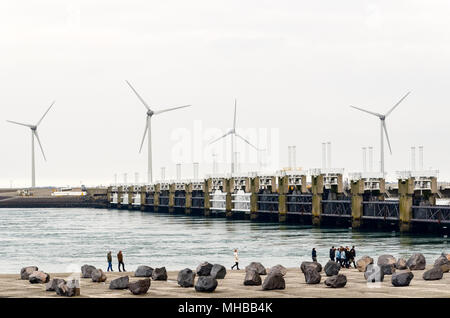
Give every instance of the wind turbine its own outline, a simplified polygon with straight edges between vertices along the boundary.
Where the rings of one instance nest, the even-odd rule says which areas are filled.
[[[34,142],[34,138],[36,138],[38,142],[40,148],[44,159],[46,162],[46,158],[39,137],[37,129],[40,124],[46,115],[52,107],[54,105],[55,101],[53,101],[49,108],[48,108],[40,119],[35,125],[22,123],[13,121],[7,120],[7,122],[28,127],[31,129],[31,148],[32,160],[31,158],[32,164],[32,178],[31,182],[33,189],[35,186],[35,153]]]
[[[235,143],[234,137],[238,137],[251,146],[257,150],[259,149],[251,143],[236,132],[236,116],[237,100],[235,99],[234,115],[233,126],[227,133],[220,137],[210,142],[210,144],[214,143],[219,140],[226,137],[226,136],[231,135],[231,173],[235,173],[235,168],[234,141]]]
[[[155,115],[159,115],[159,114],[191,106],[192,105],[187,105],[168,108],[160,110],[152,110],[144,100],[138,93],[130,83],[126,79],[126,82],[146,108],[147,109],[146,118],[146,124],[142,140],[139,151],[141,153],[145,138],[147,132],[148,134],[148,183],[152,184],[152,153],[151,132],[151,118]]]
[[[388,134],[385,121],[386,119],[392,112],[410,93],[411,92],[407,92],[387,113],[383,114],[381,114],[366,110],[358,107],[353,106],[349,106],[356,109],[370,114],[376,116],[380,119],[380,169],[382,174],[384,175],[385,171],[384,166],[384,133],[386,136],[387,142],[389,147],[390,153],[392,156],[392,151]]]

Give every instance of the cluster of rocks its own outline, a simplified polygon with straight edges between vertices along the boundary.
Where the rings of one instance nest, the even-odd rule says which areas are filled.
[[[27,280],[32,284],[38,284],[47,283],[50,279],[50,275],[44,272],[39,270],[37,266],[29,266],[21,269],[20,276],[22,280]]]
[[[342,288],[346,286],[347,280],[345,275],[339,273],[341,267],[339,263],[333,261],[329,261],[323,268],[321,264],[317,262],[302,262],[300,268],[305,277],[306,284],[319,284],[322,278],[321,273],[323,269],[327,277],[324,282],[325,285],[332,288]]]
[[[212,264],[208,262],[203,262],[197,266],[195,272],[188,268],[183,269],[178,273],[177,280],[178,285],[185,288],[194,287],[197,292],[214,292],[218,285],[218,281],[217,280],[225,278],[226,274],[226,268],[219,264]],[[198,276],[197,282],[195,282],[195,277]]]
[[[50,275],[42,271],[38,271],[38,267],[34,266],[29,266],[21,269],[20,274],[21,280],[29,280],[30,283],[35,284],[45,284],[45,291],[51,291],[56,292],[57,295],[66,296],[76,296],[80,295],[79,281],[74,279],[67,282],[63,279],[58,278],[54,278],[50,280]]]

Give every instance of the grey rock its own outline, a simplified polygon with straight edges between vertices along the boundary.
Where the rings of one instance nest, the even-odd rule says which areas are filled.
[[[389,264],[390,265],[394,265],[395,267],[396,261],[396,260],[394,256],[386,254],[379,256],[377,263],[378,266]]]
[[[283,266],[279,264],[277,265],[276,265],[271,268],[270,267],[269,274],[276,271],[280,272],[282,276],[285,276],[287,272],[287,269]]]
[[[150,288],[151,282],[149,278],[144,278],[146,279],[139,280],[135,282],[131,283],[128,284],[128,288],[132,294],[137,295],[143,294],[147,293],[148,289]]]
[[[245,271],[255,271],[260,275],[267,275],[266,269],[261,263],[257,262],[252,262],[247,266],[245,267]]]
[[[218,284],[217,280],[214,277],[210,276],[199,276],[196,284],[195,285],[195,290],[198,292],[213,292],[216,288]]]
[[[36,266],[29,266],[27,267],[23,267],[20,272],[21,279],[24,280],[29,280],[29,277],[33,272],[38,271],[38,267]]]
[[[429,270],[428,270],[423,273],[423,279],[426,280],[439,280],[443,278],[443,272],[440,266],[435,266]]]
[[[168,277],[167,272],[165,267],[160,267],[162,268],[155,268],[152,273],[152,279],[156,281],[156,280],[165,281],[166,281]]]
[[[80,290],[79,281],[77,280],[71,280],[67,282],[62,282],[58,284],[55,290],[57,295],[62,296],[70,297],[79,296],[80,294]]]
[[[285,289],[285,281],[283,276],[280,272],[276,271],[268,275],[267,276],[264,281],[262,285],[262,289],[265,290]]]
[[[92,272],[93,271],[97,268],[93,266],[85,264],[81,268],[81,278],[91,278]]]
[[[36,284],[45,283],[49,282],[50,278],[49,274],[45,273],[41,271],[36,271],[29,275],[29,282],[32,284]]]
[[[316,270],[316,271],[320,273],[322,270],[322,266],[321,264],[317,262],[313,262],[305,261],[306,262],[302,262],[301,267],[302,274],[303,272],[304,274],[307,268],[312,268]]]
[[[321,280],[321,276],[319,272],[313,268],[309,267],[307,267],[304,273],[306,284],[319,284]]]
[[[152,276],[153,268],[148,266],[142,265],[136,269],[136,270],[134,274],[135,277],[150,277]]]
[[[196,274],[199,276],[210,276],[212,267],[213,267],[213,264],[211,264],[208,262],[204,262],[200,264],[199,264],[196,269]]]
[[[436,266],[440,267],[443,272],[445,273],[450,271],[450,262],[445,255],[442,255],[435,261],[434,266]]]
[[[412,272],[408,271],[398,271],[392,275],[392,280],[391,278],[392,285],[396,287],[409,286],[410,283],[414,276],[414,275]]]
[[[369,264],[373,264],[374,261],[373,258],[372,258],[368,256],[363,256],[363,257],[359,259],[356,263],[358,271],[363,272],[367,271],[366,270],[366,268]]]
[[[426,261],[424,255],[420,253],[415,253],[417,254],[413,254],[408,260],[407,263],[407,267],[411,270],[424,270],[426,265]]]
[[[47,283],[46,284],[46,291],[56,291],[57,286],[61,283],[65,283],[64,284],[67,282],[63,279],[58,278],[54,278]]]
[[[122,276],[111,281],[109,287],[109,289],[127,289],[129,284],[129,276]]]
[[[391,264],[384,264],[380,266],[382,271],[384,275],[392,275],[395,271],[395,266]]]
[[[91,276],[92,282],[105,282],[107,278],[105,273],[100,269],[96,269],[92,271]]]
[[[364,272],[364,276],[367,282],[373,282],[371,283],[382,282],[384,279],[384,274],[380,266],[374,264],[370,264],[366,267],[366,271]]]
[[[262,284],[262,280],[260,275],[255,271],[253,270],[248,270],[250,271],[246,271],[246,274],[244,280],[244,285],[249,286],[258,286]],[[269,273],[269,277],[271,274],[272,273]],[[281,272],[280,274],[282,275]],[[273,273],[275,273],[274,271]]]
[[[347,280],[346,276],[342,274],[338,274],[327,278],[324,283],[328,286],[334,288],[342,288],[346,286]]]
[[[403,270],[407,269],[407,261],[403,258],[399,258],[396,263],[395,266],[395,268],[399,270]]]
[[[330,261],[328,261],[325,266],[324,269],[326,275],[329,276],[333,276],[338,275],[338,274],[340,270],[340,264],[336,262]]]
[[[191,269],[187,268],[185,268],[178,273],[177,281],[179,286],[184,287],[194,287],[194,280],[196,275]]]
[[[225,267],[219,264],[214,264],[212,268],[210,273],[212,277],[213,277],[217,279],[224,279],[226,275],[227,272]]]

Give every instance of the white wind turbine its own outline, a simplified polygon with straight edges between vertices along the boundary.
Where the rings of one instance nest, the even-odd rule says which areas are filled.
[[[387,113],[383,114],[381,114],[373,112],[357,107],[353,106],[349,106],[356,109],[370,114],[376,116],[380,119],[380,169],[382,174],[384,175],[385,171],[384,166],[384,135],[385,133],[390,152],[392,155],[392,151],[388,134],[385,121],[386,119],[392,112],[410,93],[411,92],[407,92]]]
[[[53,101],[49,108],[46,111],[40,119],[35,125],[22,123],[13,121],[7,120],[7,122],[28,127],[31,129],[31,148],[32,160],[31,158],[32,164],[32,178],[31,182],[33,189],[35,186],[35,153],[34,142],[34,138],[36,138],[38,142],[40,148],[44,159],[46,162],[46,158],[39,137],[37,129],[40,124],[46,115],[52,107],[54,105],[55,101]]]
[[[220,137],[210,142],[210,144],[211,144],[229,135],[231,135],[231,173],[235,173],[235,164],[234,145],[235,139],[234,141],[235,136],[239,137],[240,138],[245,142],[257,150],[259,149],[251,143],[236,132],[236,112],[237,102],[235,98],[234,118],[233,123],[233,128],[230,129],[227,133]]]
[[[145,138],[147,132],[148,134],[148,183],[153,183],[152,174],[152,154],[151,131],[151,120],[152,116],[178,109],[188,107],[192,105],[187,105],[175,107],[168,108],[160,110],[152,110],[144,100],[138,93],[130,83],[127,80],[126,82],[146,108],[147,109],[146,118],[146,124],[142,141],[140,146],[139,153],[141,153]]]

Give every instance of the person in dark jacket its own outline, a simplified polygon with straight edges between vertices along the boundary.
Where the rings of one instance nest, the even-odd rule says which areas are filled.
[[[122,264],[122,268],[125,273],[124,263],[123,260],[123,256],[122,251],[118,251],[120,252],[117,254],[118,264],[118,268],[120,273],[121,271],[120,267]]]
[[[335,260],[335,255],[336,249],[334,247],[333,245],[329,252],[329,254],[330,260],[334,262]]]
[[[350,257],[350,262],[349,262],[350,264],[353,263],[354,268],[358,268],[357,267],[355,262],[356,256],[355,246],[352,246],[352,249],[350,251],[351,259]]]
[[[112,264],[112,257],[111,252],[110,250],[107,254],[107,258],[108,266],[107,271],[111,271],[109,270],[113,271]]]
[[[349,268],[351,258],[351,254],[349,249],[348,246],[346,246],[345,251],[345,259],[346,257],[345,266],[347,268]]]
[[[314,247],[312,250],[312,258],[313,262],[317,262],[317,253]]]

